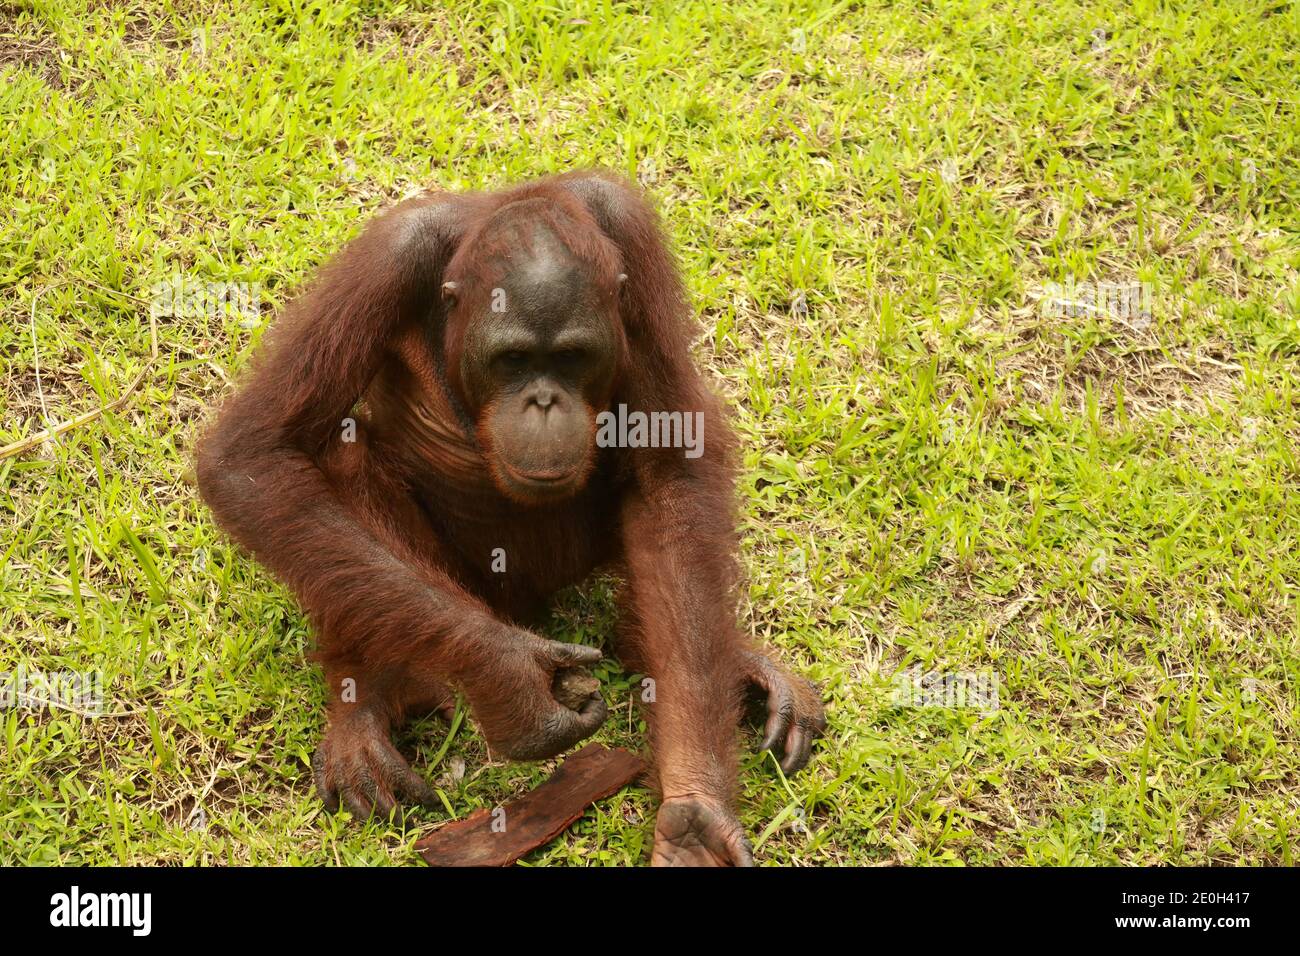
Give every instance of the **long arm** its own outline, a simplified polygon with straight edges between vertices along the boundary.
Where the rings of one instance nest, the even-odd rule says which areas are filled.
[[[748,849],[731,813],[736,777],[736,735],[744,687],[744,647],[735,622],[736,548],[733,493],[733,440],[715,397],[708,391],[689,356],[687,300],[653,212],[628,187],[596,173],[561,180],[583,201],[601,228],[619,247],[627,276],[620,305],[633,369],[615,400],[626,402],[630,411],[677,412],[704,419],[703,454],[688,459],[681,448],[629,449],[632,486],[622,508],[622,539],[628,579],[625,606],[631,619],[629,655],[654,683],[654,696],[647,709],[658,780],[665,799],[657,828],[655,862],[748,862]]]
[[[769,711],[764,746],[784,749],[783,767],[790,773],[804,765],[812,742],[825,726],[818,694],[804,681],[792,677],[761,650],[750,647],[736,626],[737,550],[734,504],[734,440],[719,403],[706,386],[689,357],[689,317],[684,292],[654,214],[630,188],[609,177],[587,173],[560,179],[583,202],[606,234],[619,247],[627,277],[620,305],[629,350],[636,366],[616,400],[642,412],[677,412],[703,422],[702,454],[687,456],[678,448],[629,449],[632,485],[621,514],[623,550],[628,574],[625,611],[630,618],[631,657],[655,683],[648,716],[664,803],[658,818],[653,859],[656,864],[749,863],[749,849],[731,811],[736,778],[735,738],[745,688],[755,686],[767,694]]]
[[[503,755],[529,759],[551,756],[592,733],[606,717],[604,702],[594,698],[576,712],[557,703],[549,691],[555,668],[590,663],[601,656],[595,649],[549,641],[500,621],[483,602],[464,591],[443,568],[434,539],[417,550],[411,534],[419,520],[390,468],[368,458],[358,442],[346,480],[364,483],[343,499],[319,464],[339,448],[342,424],[379,368],[395,335],[412,322],[437,320],[443,274],[477,198],[459,197],[409,201],[378,218],[325,269],[311,291],[289,309],[243,387],[233,396],[200,446],[197,468],[201,492],[224,528],[293,589],[312,620],[331,693],[329,729],[313,761],[317,785],[328,807],[346,806],[356,815],[393,810],[399,796],[422,803],[432,799],[430,790],[393,747],[387,733],[409,707],[446,705],[446,681],[463,690],[488,741]],[[337,694],[346,681],[352,693]]]
[[[312,289],[293,305],[277,325],[247,381],[227,403],[199,447],[197,471],[201,493],[227,531],[292,588],[315,623],[327,662],[332,655],[367,660],[395,656],[403,642],[428,641],[427,659],[440,671],[455,671],[475,657],[476,636],[494,623],[488,612],[439,571],[404,553],[397,539],[381,535],[344,506],[317,464],[377,369],[394,334],[407,322],[428,317],[440,304],[437,290],[459,233],[460,213],[456,199],[434,198],[406,201],[375,220],[324,269]]]

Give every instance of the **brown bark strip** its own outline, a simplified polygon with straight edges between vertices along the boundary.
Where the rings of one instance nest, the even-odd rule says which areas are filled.
[[[481,808],[462,820],[449,823],[416,843],[416,848],[429,866],[508,866],[530,851],[551,841],[582,816],[589,805],[614,793],[640,776],[644,769],[643,760],[624,749],[609,749],[599,744],[590,744],[566,759],[553,775],[535,789],[505,804],[505,831],[494,833],[492,812]]]

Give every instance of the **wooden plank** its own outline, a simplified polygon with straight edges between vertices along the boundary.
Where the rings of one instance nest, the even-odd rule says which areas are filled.
[[[447,824],[416,843],[416,849],[430,866],[509,866],[528,852],[553,840],[579,818],[591,804],[612,794],[637,779],[644,771],[644,763],[638,756],[622,749],[609,749],[599,744],[590,744],[570,756],[542,785],[493,811],[479,809],[464,819]]]

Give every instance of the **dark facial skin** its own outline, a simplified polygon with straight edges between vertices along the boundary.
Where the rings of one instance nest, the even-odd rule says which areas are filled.
[[[459,371],[465,399],[478,424],[478,435],[492,464],[493,480],[502,494],[525,503],[541,503],[570,497],[583,487],[595,461],[595,415],[607,400],[617,366],[617,340],[615,335],[617,279],[598,284],[561,243],[539,226],[528,251],[517,254],[499,272],[496,286],[490,289],[465,289],[453,280],[443,291],[453,299],[453,319],[464,331],[460,346]]]

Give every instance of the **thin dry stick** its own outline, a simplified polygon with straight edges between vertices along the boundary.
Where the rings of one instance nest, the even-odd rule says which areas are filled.
[[[150,360],[118,398],[91,411],[65,421],[25,438],[0,448],[0,461],[23,453],[59,435],[99,418],[104,412],[115,411],[122,407],[144,378],[152,364]]]

